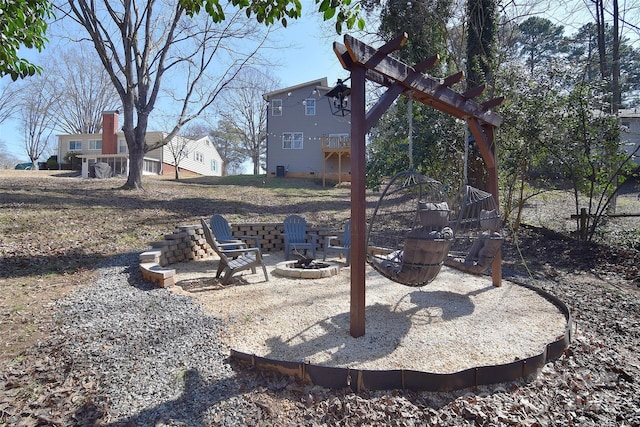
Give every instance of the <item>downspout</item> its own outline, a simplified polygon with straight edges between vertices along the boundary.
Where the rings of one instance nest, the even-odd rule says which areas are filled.
[[[266,146],[265,149],[265,178],[269,177],[269,142],[270,137],[269,132],[269,119],[270,121],[269,107],[270,103],[268,99],[265,99],[266,118],[265,141]]]
[[[163,145],[161,149],[160,158],[159,175],[162,176],[163,176],[164,155],[166,145]]]

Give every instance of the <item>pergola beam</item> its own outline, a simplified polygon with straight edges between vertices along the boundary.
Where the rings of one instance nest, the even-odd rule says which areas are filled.
[[[486,84],[482,84],[473,88],[469,89],[461,94],[461,96],[467,99],[470,99],[475,98],[481,95],[485,92],[486,88]]]
[[[464,74],[461,70],[457,73],[449,76],[444,79],[443,78],[442,84],[443,86],[450,87],[455,84],[459,82],[463,79],[464,75]]]
[[[420,73],[418,77],[406,88],[415,92],[419,92],[421,97],[431,100],[434,105],[445,105],[451,107],[447,112],[456,117],[462,119],[469,116],[476,117],[494,126],[499,126],[502,121],[501,117],[489,110],[485,109],[476,102],[443,85],[434,78]],[[377,49],[371,47],[349,35],[345,35],[344,39],[346,49],[350,56],[352,62],[383,75],[404,85],[405,80],[416,72],[413,68],[392,57],[379,55]]]

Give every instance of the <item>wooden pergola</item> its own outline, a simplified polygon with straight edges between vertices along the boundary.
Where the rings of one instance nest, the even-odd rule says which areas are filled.
[[[478,146],[487,170],[488,188],[498,203],[498,183],[494,137],[495,128],[501,124],[502,118],[491,110],[505,101],[502,97],[479,103],[472,99],[484,93],[484,85],[460,94],[450,87],[463,79],[462,72],[440,80],[423,73],[438,63],[438,55],[427,59],[411,67],[388,55],[401,48],[408,39],[405,33],[379,48],[374,48],[348,35],[344,35],[344,44],[334,42],[334,50],[344,69],[351,72],[351,147],[352,151],[351,214],[351,278],[350,333],[354,338],[365,334],[365,277],[366,255],[366,158],[365,135],[401,93],[410,93],[414,99],[466,122]],[[388,88],[378,102],[367,111],[365,100],[365,84],[367,79]],[[501,256],[499,252],[492,262],[492,281],[495,286],[501,286]]]

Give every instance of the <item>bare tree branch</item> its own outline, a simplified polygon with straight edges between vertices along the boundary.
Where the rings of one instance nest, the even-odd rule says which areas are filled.
[[[252,68],[247,68],[233,81],[232,90],[225,94],[225,103],[226,108],[219,111],[220,116],[231,125],[233,132],[239,137],[244,153],[253,161],[253,174],[259,174],[262,160],[266,152],[266,130],[267,110],[262,95],[275,89],[278,84],[277,80],[265,73]]]

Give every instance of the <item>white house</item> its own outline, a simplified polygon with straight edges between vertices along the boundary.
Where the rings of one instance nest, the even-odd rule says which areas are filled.
[[[100,161],[109,164],[114,175],[127,175],[129,170],[129,160],[127,144],[123,133],[118,131],[118,111],[104,111],[103,116],[102,134],[66,135],[58,135],[58,156],[59,162],[63,162],[66,155],[72,152],[76,153],[78,158],[82,159],[82,176],[86,178],[90,176],[91,166]],[[204,176],[222,176],[222,159],[212,141],[206,136],[196,140],[176,136],[167,145],[150,151],[144,155],[144,174],[151,175],[175,175],[176,162],[175,157],[172,153],[172,147],[183,147],[182,153],[178,158],[178,166],[180,170]],[[146,133],[146,140],[151,144],[165,138],[167,133],[158,131],[152,131]]]

